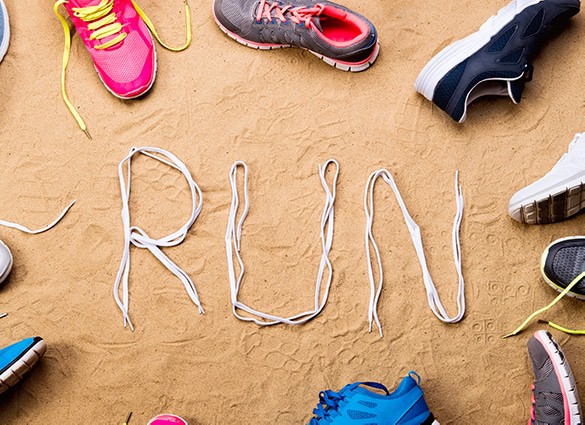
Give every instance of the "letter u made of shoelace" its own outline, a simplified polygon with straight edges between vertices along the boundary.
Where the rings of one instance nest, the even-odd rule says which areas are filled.
[[[239,293],[245,273],[245,268],[241,253],[243,226],[249,210],[248,181],[248,167],[244,161],[238,161],[233,164],[229,175],[229,179],[232,191],[232,198],[225,240],[231,296],[232,309],[235,317],[243,321],[252,322],[262,326],[267,326],[279,324],[298,325],[304,324],[319,315],[326,305],[331,286],[333,274],[333,268],[329,256],[333,241],[334,227],[334,207],[336,196],[336,188],[339,172],[339,163],[332,159],[319,166],[319,175],[325,195],[325,201],[320,223],[322,254],[315,285],[314,304],[312,309],[286,318],[257,310],[238,300]],[[240,213],[240,198],[238,193],[237,174],[240,167],[244,172],[244,186],[243,190],[244,202],[243,209]],[[326,181],[326,172],[330,165],[336,166],[331,189]],[[322,285],[326,269],[327,275],[324,290]],[[237,261],[239,272],[237,270],[233,259]]]

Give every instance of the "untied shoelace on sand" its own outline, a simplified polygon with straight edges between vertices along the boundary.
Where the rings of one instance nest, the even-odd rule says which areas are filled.
[[[248,183],[248,166],[242,161],[238,161],[233,164],[229,176],[232,192],[232,199],[225,240],[231,296],[232,308],[234,315],[241,320],[255,323],[262,326],[267,326],[279,324],[298,325],[306,323],[319,315],[326,305],[333,277],[333,268],[329,256],[333,241],[334,225],[334,207],[336,196],[336,188],[339,171],[339,165],[337,161],[332,159],[319,166],[319,175],[325,195],[325,202],[321,218],[320,227],[322,253],[315,286],[313,309],[286,318],[256,310],[238,300],[238,297],[245,272],[245,268],[241,254],[241,241],[243,225],[249,210]],[[237,169],[241,167],[244,171],[244,208],[238,222],[237,219],[240,203],[237,184]],[[330,165],[336,166],[331,189],[326,180],[326,172]],[[324,290],[322,290],[325,269],[329,270]],[[238,263],[240,271],[237,276],[234,261],[234,256]],[[247,312],[251,317],[242,315],[239,311]]]
[[[134,328],[129,316],[129,283],[130,261],[130,245],[147,249],[171,272],[183,283],[191,300],[198,308],[199,313],[204,313],[195,285],[189,276],[167,256],[163,252],[160,248],[176,246],[182,243],[186,237],[189,230],[197,219],[202,209],[203,202],[201,190],[193,178],[187,167],[181,160],[171,153],[162,149],[150,147],[144,147],[138,148],[134,147],[118,166],[122,203],[122,217],[124,236],[124,248],[119,270],[114,285],[114,299],[122,312],[124,321],[124,327],[129,326],[133,332]],[[157,239],[152,238],[140,227],[132,225],[129,207],[131,180],[131,161],[136,154],[141,154],[161,162],[182,173],[190,188],[192,199],[192,209],[190,217],[181,228],[167,236]],[[122,298],[120,298],[120,287],[122,287]]]
[[[368,315],[370,332],[375,321],[381,336],[383,336],[382,328],[377,312],[379,299],[384,281],[383,269],[379,249],[373,235],[374,209],[374,190],[376,182],[380,177],[391,188],[397,200],[412,239],[423,274],[423,279],[427,294],[429,306],[437,318],[446,323],[457,323],[463,319],[466,307],[465,302],[464,281],[461,263],[460,228],[463,216],[464,204],[462,190],[458,182],[458,172],[455,178],[455,189],[457,210],[453,224],[452,239],[454,262],[458,277],[457,314],[451,318],[447,313],[441,302],[427,265],[422,238],[419,226],[415,223],[408,211],[391,173],[385,168],[372,173],[367,181],[364,196],[364,207],[366,216],[365,239],[365,245],[369,277],[371,289],[370,302]],[[376,289],[371,251],[372,246],[374,249],[376,262],[378,266],[378,288]]]

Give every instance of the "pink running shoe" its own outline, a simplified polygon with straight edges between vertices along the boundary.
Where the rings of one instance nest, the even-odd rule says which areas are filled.
[[[111,93],[120,98],[125,99],[135,98],[146,93],[154,84],[156,72],[156,56],[153,37],[147,26],[136,10],[131,0],[59,0],[56,5],[63,4],[84,44],[92,57],[96,69],[100,78]]]
[[[159,415],[149,421],[147,425],[188,425],[186,421],[179,417],[174,415],[166,414],[162,414],[164,415]]]

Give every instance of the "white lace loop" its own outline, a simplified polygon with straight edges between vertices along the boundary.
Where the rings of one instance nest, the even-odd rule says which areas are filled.
[[[12,222],[0,220],[0,226],[2,226],[15,229],[28,234],[34,235],[38,234],[43,233],[51,229],[58,224],[76,202],[76,199],[67,206],[55,220],[46,226],[39,229],[33,230],[29,228],[19,224]]]
[[[368,316],[370,333],[374,322],[378,328],[381,336],[383,336],[382,328],[377,312],[379,300],[384,280],[383,268],[379,249],[373,235],[374,209],[374,191],[376,182],[380,177],[391,188],[398,202],[413,242],[422,271],[429,305],[434,314],[442,321],[448,323],[456,323],[462,320],[465,314],[465,304],[464,281],[461,264],[460,228],[463,215],[464,205],[462,189],[458,181],[458,171],[455,177],[455,188],[457,209],[452,232],[452,239],[454,262],[459,282],[457,300],[457,315],[453,317],[449,316],[444,308],[429,271],[426,260],[420,229],[410,215],[402,198],[391,173],[385,168],[371,173],[366,184],[364,198],[364,206],[366,218],[365,239],[365,245],[371,291]],[[378,285],[376,289],[372,262],[371,247],[373,247],[378,268]]]
[[[122,312],[124,320],[124,327],[129,326],[131,330],[135,330],[129,317],[129,283],[130,261],[130,244],[140,248],[148,249],[157,259],[183,283],[189,296],[200,312],[204,314],[195,285],[191,279],[182,269],[163,253],[161,248],[176,246],[182,243],[186,237],[189,230],[200,214],[203,202],[201,190],[193,178],[185,164],[172,153],[158,148],[148,147],[137,148],[133,147],[128,154],[120,163],[118,167],[122,202],[122,218],[124,233],[124,250],[114,287],[114,299]],[[165,237],[158,239],[152,239],[144,230],[139,227],[131,225],[129,205],[131,178],[131,159],[139,153],[161,162],[181,172],[184,176],[191,190],[192,202],[192,211],[188,220],[180,229]],[[122,299],[120,299],[120,286],[122,286]],[[125,180],[124,173],[125,165],[127,170]]]
[[[226,233],[226,249],[231,296],[232,308],[234,315],[241,320],[255,323],[262,326],[266,326],[278,324],[298,325],[303,324],[311,320],[321,313],[326,304],[330,290],[334,270],[328,256],[332,246],[334,230],[334,205],[336,197],[336,188],[339,172],[339,163],[332,159],[319,167],[319,175],[326,197],[321,220],[321,234],[322,254],[315,286],[314,303],[313,309],[287,318],[280,317],[275,315],[258,311],[239,301],[238,297],[245,271],[245,267],[241,255],[241,238],[243,225],[249,210],[248,183],[248,167],[242,160],[234,163],[231,169],[229,178],[232,191],[232,199]],[[241,217],[237,220],[240,204],[237,181],[237,171],[240,166],[244,171],[244,206]],[[336,165],[331,189],[327,184],[326,177],[326,171],[331,164]],[[234,256],[239,264],[239,273],[236,278],[236,271],[234,263]],[[322,291],[325,268],[328,272],[325,287]],[[240,310],[247,313],[252,317],[240,315]]]

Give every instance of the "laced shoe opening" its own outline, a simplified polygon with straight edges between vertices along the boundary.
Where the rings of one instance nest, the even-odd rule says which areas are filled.
[[[314,28],[320,36],[335,46],[341,47],[356,43],[366,37],[369,32],[368,24],[358,17],[347,12],[327,5],[319,17],[319,28]]]

